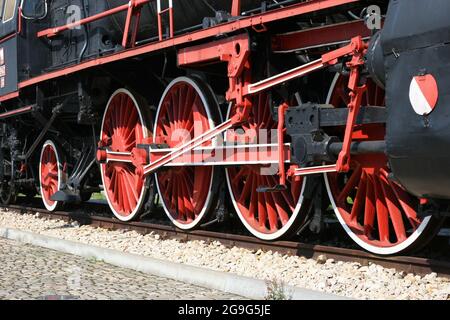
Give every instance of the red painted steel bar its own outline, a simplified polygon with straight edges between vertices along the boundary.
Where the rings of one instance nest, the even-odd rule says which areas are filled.
[[[278,151],[279,169],[280,183],[278,183],[282,186],[286,186],[286,172],[284,164],[285,162],[285,154],[280,146],[284,146],[284,139],[285,119],[285,115],[286,111],[289,107],[288,103],[283,103],[280,107],[279,105],[278,114],[277,136],[278,142],[278,147],[279,145]]]
[[[307,175],[325,173],[336,172],[337,168],[336,164],[332,164],[334,165],[327,165],[314,167],[300,168],[295,169],[294,174],[294,175],[298,176],[302,176]]]
[[[241,12],[241,0],[233,0],[232,4],[231,15],[234,16],[240,16]]]
[[[139,8],[135,16],[135,23],[132,34],[131,41],[131,47],[135,47],[137,36],[139,30],[139,26],[141,17],[141,11]]]
[[[235,123],[233,118],[228,120],[214,128],[195,138],[191,140],[177,148],[173,151],[150,164],[144,167],[143,175],[147,175],[150,174],[156,171],[156,170],[177,158],[191,151],[197,147],[208,141],[227,130],[232,128]]]
[[[291,80],[305,75],[312,72],[320,69],[326,66],[323,59],[319,59],[312,62],[287,71],[267,79],[265,79],[259,82],[251,84],[244,88],[243,95],[252,95],[257,93],[271,88],[275,86]]]
[[[19,91],[17,91],[1,96],[0,98],[0,102],[3,102],[11,99],[16,98],[19,96]]]
[[[359,21],[354,21],[313,28],[274,36],[272,42],[272,50],[279,52],[288,52],[326,45],[347,42],[352,38],[356,36],[361,36],[364,38],[371,36],[371,30],[368,29],[363,20]]]
[[[200,146],[164,165],[167,166],[179,166],[183,165],[196,166],[206,166],[241,165],[260,164],[258,163],[270,164],[268,163],[280,164],[279,159],[282,158],[284,163],[290,163],[290,144],[285,142],[280,149],[278,144],[224,145],[209,147]],[[136,148],[131,152],[115,152],[105,149],[98,149],[96,157],[100,163],[119,162],[124,163],[132,163],[137,167],[145,166],[154,163],[160,159],[165,157],[179,148],[157,149],[141,149]],[[145,161],[141,161],[137,155],[143,150]],[[147,162],[150,158],[150,163]]]
[[[157,11],[158,15],[157,19],[158,25],[158,30],[159,40],[162,41],[163,39],[163,35],[162,16],[163,14],[168,13],[169,17],[169,37],[173,39],[174,33],[174,28],[173,7],[173,1],[171,0],[167,0],[169,1],[168,6],[169,7],[165,9],[161,9],[161,5],[160,0],[156,0],[157,2]]]
[[[0,119],[4,119],[13,116],[25,113],[32,111],[33,107],[31,106],[28,106],[20,108],[14,110],[8,111],[0,114]]]
[[[127,6],[127,13],[125,25],[123,34],[122,45],[123,47],[127,47],[128,37],[132,21],[132,19],[134,15],[135,0],[130,0],[128,5]]]
[[[52,37],[57,35],[57,34],[70,29],[99,20],[126,10],[130,11],[134,7],[141,6],[154,0],[130,0],[129,4],[125,4],[111,9],[89,17],[82,19],[66,25],[51,28],[40,31],[37,34],[38,37]],[[127,18],[128,21],[128,15]]]
[[[352,39],[351,43],[343,47],[325,54],[319,59],[282,73],[256,83],[251,84],[244,88],[243,89],[243,95],[251,95],[268,89],[272,87],[302,76],[330,65],[336,64],[339,58],[355,53],[359,50],[358,44],[362,43],[362,38],[359,36]]]
[[[174,13],[172,5],[169,9],[169,21],[170,27],[169,25],[170,38],[173,38],[174,36]]]
[[[163,35],[162,22],[162,18],[160,14],[158,13],[157,19],[158,27],[158,33],[159,41],[163,41]]]

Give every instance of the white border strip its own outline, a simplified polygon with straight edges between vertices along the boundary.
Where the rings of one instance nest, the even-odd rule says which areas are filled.
[[[52,237],[9,228],[0,228],[0,237],[50,249],[87,258],[92,258],[103,261],[109,264],[179,281],[190,284],[234,294],[254,299],[265,299],[267,286],[265,281],[223,272],[161,260],[134,254],[126,253],[114,250],[56,238]],[[305,289],[290,286],[286,286],[286,293],[291,296],[293,300],[343,300],[347,298],[331,294]]]

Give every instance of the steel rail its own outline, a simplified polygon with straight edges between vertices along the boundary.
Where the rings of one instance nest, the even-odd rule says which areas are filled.
[[[0,207],[15,210],[21,213],[39,213],[41,218],[47,218],[68,221],[76,221],[83,225],[87,225],[112,230],[131,230],[143,234],[156,233],[163,239],[177,239],[184,242],[186,241],[201,240],[208,242],[213,241],[218,241],[227,247],[235,246],[255,250],[275,251],[284,254],[316,259],[323,254],[328,259],[346,262],[357,262],[362,265],[377,264],[387,268],[391,268],[408,273],[423,275],[434,272],[443,277],[450,278],[450,261],[438,260],[412,256],[377,256],[362,250],[289,241],[266,242],[251,236],[240,235],[203,230],[187,231],[178,229],[173,226],[144,222],[123,222],[117,219],[97,216],[79,212],[79,208],[75,211],[61,211],[49,212],[44,209],[30,206],[16,205],[0,205]],[[92,203],[88,203],[91,208],[100,208],[105,209],[107,205]]]

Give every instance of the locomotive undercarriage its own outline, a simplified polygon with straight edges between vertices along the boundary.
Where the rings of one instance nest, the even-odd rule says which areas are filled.
[[[32,198],[39,191],[47,209],[54,210],[65,203],[78,203],[89,200],[92,194],[102,191],[116,218],[127,221],[150,214],[158,202],[174,225],[188,231],[225,220],[225,210],[237,215],[249,232],[264,240],[284,239],[307,227],[314,232],[321,232],[324,218],[332,210],[350,237],[365,249],[378,254],[394,254],[422,246],[439,228],[449,204],[446,200],[425,199],[408,193],[396,179],[390,168],[385,137],[388,118],[384,91],[363,59],[365,44],[372,35],[347,9],[339,13],[291,21],[278,25],[269,25],[267,30],[248,29],[246,33],[234,33],[199,43],[116,62],[28,89],[19,102],[24,113],[3,124],[0,175],[1,180],[0,197],[3,203],[12,203],[19,192]],[[320,43],[302,36],[308,32],[323,36]],[[330,32],[341,28],[347,32],[344,40]],[[307,39],[308,45],[294,46],[301,39]]]

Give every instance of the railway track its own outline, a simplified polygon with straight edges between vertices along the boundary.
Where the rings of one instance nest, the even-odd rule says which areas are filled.
[[[387,268],[394,268],[400,271],[422,275],[434,272],[441,276],[450,278],[450,261],[412,256],[401,256],[389,257],[377,256],[361,250],[324,245],[320,245],[290,241],[284,241],[266,242],[250,236],[203,230],[184,231],[169,225],[145,222],[123,222],[118,219],[80,212],[80,209],[73,210],[49,212],[44,209],[30,205],[1,205],[0,207],[19,211],[24,214],[34,214],[38,212],[41,218],[59,219],[65,221],[76,221],[83,225],[88,225],[113,230],[132,230],[142,234],[155,233],[160,235],[162,239],[172,238],[182,241],[202,240],[207,242],[218,241],[227,247],[237,246],[253,250],[270,250],[284,254],[301,256],[316,259],[323,254],[328,259],[347,262],[358,262],[363,265],[374,263]],[[105,205],[98,203],[89,203],[90,211],[94,212],[98,209],[105,210]]]

